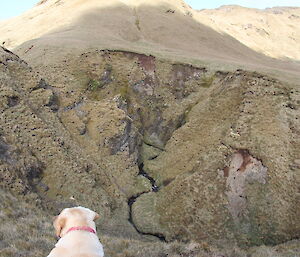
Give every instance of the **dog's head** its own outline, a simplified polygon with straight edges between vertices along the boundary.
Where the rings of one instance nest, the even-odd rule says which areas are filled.
[[[99,214],[87,208],[86,208],[79,206],[80,207],[67,208],[62,211],[59,215],[54,218],[54,222],[53,223],[56,233],[57,237],[63,237],[66,233],[71,227],[83,226],[87,226],[92,228],[96,230],[95,222],[94,221],[99,218]]]

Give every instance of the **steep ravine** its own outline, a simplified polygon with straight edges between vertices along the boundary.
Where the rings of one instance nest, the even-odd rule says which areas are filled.
[[[106,235],[145,240],[144,234],[164,241],[197,242],[213,243],[216,239],[248,246],[267,244],[273,245],[299,237],[299,210],[297,175],[299,168],[299,89],[260,74],[245,71],[208,73],[206,69],[159,59],[155,57],[125,52],[95,51],[65,58],[65,62],[47,66],[30,68],[18,58],[0,48],[1,116],[0,169],[10,181],[9,187],[18,193],[23,193],[22,186],[29,185],[22,174],[32,177],[31,166],[42,161],[42,175],[35,178],[39,186],[35,189],[48,209],[57,210],[72,205],[83,205],[98,211],[102,217],[101,230]],[[51,87],[45,86],[40,77],[41,75]],[[34,76],[35,68],[40,72],[39,76]],[[21,160],[15,164],[12,159]],[[52,99],[55,91],[56,99]]]

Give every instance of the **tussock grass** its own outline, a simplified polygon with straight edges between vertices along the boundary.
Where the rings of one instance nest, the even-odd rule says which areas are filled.
[[[300,241],[296,240],[283,244],[274,247],[268,246],[253,247],[249,249],[242,249],[238,247],[230,245],[226,245],[219,247],[211,246],[205,242],[199,243],[192,242],[190,243],[174,242],[170,243],[156,242],[144,242],[133,240],[108,237],[103,236],[101,240],[105,248],[105,256],[108,257],[298,257],[300,252]]]
[[[38,257],[47,256],[56,243],[54,232],[52,225],[52,217],[46,212],[38,208],[34,204],[26,203],[21,199],[0,188],[0,257]],[[275,247],[265,246],[255,247],[245,250],[237,247],[227,246],[220,248],[214,247],[204,242],[200,243],[196,243],[192,242],[187,244],[180,242],[165,243],[161,242],[147,242],[135,240],[113,237],[102,235],[100,239],[104,247],[105,253],[105,257],[250,257],[293,257],[300,256],[300,240],[295,240]],[[101,227],[99,230],[101,235]]]
[[[33,206],[21,200],[0,188],[0,256],[3,257],[47,256],[49,252],[47,251],[52,248],[55,242],[55,239],[51,222],[52,220],[50,216]]]

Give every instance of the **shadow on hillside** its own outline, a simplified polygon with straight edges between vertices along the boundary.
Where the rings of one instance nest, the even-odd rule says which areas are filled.
[[[268,57],[253,50],[244,45],[229,35],[221,34],[192,18],[190,13],[185,14],[180,11],[164,5],[157,6],[143,5],[133,8],[120,4],[120,5],[96,9],[83,14],[74,24],[43,36],[39,39],[43,44],[52,45],[68,48],[69,47],[79,48],[81,50],[89,48],[120,50],[127,50],[151,54],[162,57],[180,61],[189,62],[193,64],[202,63],[217,63],[218,69],[233,69],[240,68],[268,72],[278,76],[278,70],[284,73],[289,72],[291,76],[299,77],[300,63],[294,62],[284,61]]]

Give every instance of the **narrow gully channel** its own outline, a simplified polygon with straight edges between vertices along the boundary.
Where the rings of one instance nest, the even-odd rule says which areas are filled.
[[[150,193],[148,192],[142,192],[137,195],[133,196],[128,199],[129,213],[129,217],[128,219],[138,233],[144,235],[148,235],[156,237],[161,241],[166,242],[166,239],[164,235],[157,233],[146,233],[139,230],[133,220],[132,213],[132,206],[135,202],[137,198],[146,193]],[[155,180],[144,171],[144,165],[142,162],[139,166],[139,174],[137,175],[143,176],[149,180],[152,186],[152,192],[157,192],[159,191],[159,187],[156,184]]]

